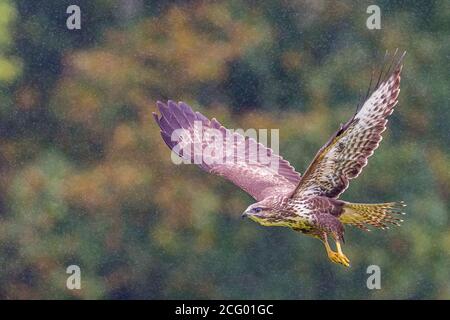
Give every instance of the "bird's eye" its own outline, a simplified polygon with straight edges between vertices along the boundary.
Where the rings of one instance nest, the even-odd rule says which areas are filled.
[[[258,207],[257,208],[253,208],[252,210],[254,213],[258,213],[262,211],[262,208]]]

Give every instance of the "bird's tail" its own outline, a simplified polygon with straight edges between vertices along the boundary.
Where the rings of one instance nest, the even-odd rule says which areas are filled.
[[[339,218],[340,221],[345,224],[349,224],[360,228],[369,231],[368,226],[384,229],[389,228],[389,225],[395,225],[399,226],[403,220],[399,219],[397,215],[403,214],[402,209],[406,206],[403,201],[399,202],[395,202],[375,204],[352,203],[346,202],[343,207],[343,211]]]

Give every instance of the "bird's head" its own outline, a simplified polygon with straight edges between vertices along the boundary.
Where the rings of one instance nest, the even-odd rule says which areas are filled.
[[[251,205],[246,209],[242,215],[243,218],[247,217],[254,221],[259,223],[265,226],[275,225],[279,220],[280,216],[280,212],[274,206],[267,202],[261,201],[262,202],[255,203]]]

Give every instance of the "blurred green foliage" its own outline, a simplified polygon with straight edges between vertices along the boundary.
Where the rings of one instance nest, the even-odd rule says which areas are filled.
[[[0,298],[247,298],[304,299],[450,298],[449,139],[449,30],[450,12],[449,1],[234,1],[211,2],[189,1],[49,1],[1,0],[0,7]],[[331,133],[353,113],[360,92],[367,88],[372,67],[379,67],[384,51],[397,48],[408,51],[403,73],[399,106],[392,116],[382,144],[358,179],[352,182],[342,199],[364,202],[404,200],[408,203],[406,221],[401,228],[367,234],[347,227],[345,251],[354,265],[348,270],[329,262],[320,242],[283,228],[265,228],[240,218],[240,213],[254,200],[223,179],[205,174],[194,166],[174,166],[152,118],[156,100],[185,100],[198,110],[232,128],[280,128],[280,153],[302,172]],[[78,3],[82,11],[82,30],[69,32],[65,26],[67,5]],[[66,266],[77,263],[82,269],[82,290],[66,290]],[[382,267],[382,290],[366,289],[366,267],[374,263]],[[378,4],[382,12],[382,30],[366,29],[367,5]]]

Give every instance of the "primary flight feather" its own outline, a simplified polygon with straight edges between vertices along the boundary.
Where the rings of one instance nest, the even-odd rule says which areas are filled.
[[[387,120],[397,103],[400,90],[400,77],[404,53],[398,57],[396,51],[387,70],[382,68],[374,85],[370,84],[364,101],[359,104],[356,113],[332,135],[328,142],[320,149],[302,177],[286,160],[255,140],[225,128],[214,118],[210,120],[183,102],[177,103],[169,100],[167,104],[156,102],[160,115],[153,113],[155,119],[161,130],[161,136],[170,149],[187,162],[198,164],[203,170],[226,178],[251,195],[257,202],[249,206],[242,215],[266,226],[285,226],[321,240],[331,261],[349,267],[349,260],[342,252],[341,244],[344,240],[344,223],[368,230],[368,226],[386,228],[391,224],[398,225],[402,220],[397,217],[404,206],[403,202],[395,202],[376,204],[365,204],[346,202],[337,198],[347,189],[350,180],[358,176],[382,139],[381,135],[386,128]],[[336,251],[332,250],[328,242],[329,237],[333,238],[336,244]],[[218,136],[227,137],[219,140]]]

